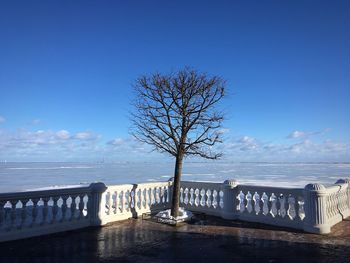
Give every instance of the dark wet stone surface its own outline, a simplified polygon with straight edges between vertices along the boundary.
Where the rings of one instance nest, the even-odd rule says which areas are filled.
[[[215,218],[204,218],[192,224],[185,224],[178,227],[174,227],[140,219],[131,219],[101,228],[90,228],[69,232],[0,244],[0,262],[136,262],[222,262],[350,262],[350,221],[344,221],[333,228],[332,234],[324,236],[309,234],[283,229],[237,222],[230,222]]]

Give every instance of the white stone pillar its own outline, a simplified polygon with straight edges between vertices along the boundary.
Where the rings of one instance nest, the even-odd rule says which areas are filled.
[[[166,207],[171,208],[172,200],[173,193],[174,177],[172,177],[168,179],[168,198],[169,202],[167,203]],[[180,183],[181,185],[181,182]]]
[[[304,227],[303,228],[304,231],[314,233],[321,234],[325,234],[330,233],[331,226],[327,221],[327,211],[326,204],[328,193],[327,195],[327,190],[324,185],[316,183],[314,184],[310,184],[306,185],[304,189],[305,211]]]
[[[90,224],[93,226],[99,226],[103,224],[103,217],[104,209],[105,208],[101,207],[102,203],[102,195],[107,188],[105,184],[100,182],[98,183],[94,183],[90,184],[91,194],[89,197],[88,204],[88,215],[90,218]]]
[[[237,193],[237,187],[238,183],[235,179],[231,179],[229,180],[225,180],[222,185],[221,190],[223,191],[224,195],[223,194],[224,207],[222,208],[222,212],[221,217],[225,219],[236,219],[238,215],[236,212],[236,205],[235,205]]]
[[[345,218],[349,216],[350,216],[350,179],[339,179],[335,184],[341,185],[341,187],[346,187],[346,207],[344,207],[342,216]]]

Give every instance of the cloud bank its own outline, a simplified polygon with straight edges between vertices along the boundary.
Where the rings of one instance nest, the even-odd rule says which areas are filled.
[[[12,161],[98,161],[104,159],[112,161],[117,161],[121,160],[126,161],[157,160],[160,158],[167,159],[166,155],[162,155],[152,151],[151,147],[141,143],[130,137],[117,137],[107,140],[103,140],[102,136],[90,131],[82,131],[73,133],[65,129],[57,130],[39,130],[33,131],[22,129],[10,132],[0,128],[0,162],[5,160]],[[345,162],[350,161],[350,144],[338,142],[327,139],[321,141],[312,139],[312,136],[326,132],[314,132],[292,131],[281,143],[267,142],[263,140],[246,135],[240,136],[232,136],[229,131],[225,129],[226,140],[215,148],[224,153],[223,160],[234,161],[305,161],[311,162],[326,161],[334,162],[332,161]]]

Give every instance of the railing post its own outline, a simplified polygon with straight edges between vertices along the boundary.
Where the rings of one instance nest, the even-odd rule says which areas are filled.
[[[90,214],[90,224],[93,226],[98,226],[102,225],[103,220],[103,216],[102,211],[103,213],[103,207],[101,207],[102,203],[102,195],[107,188],[105,184],[100,182],[98,183],[94,183],[90,184],[91,194],[91,200],[88,200],[88,204],[90,204],[88,207],[88,214]]]
[[[168,179],[168,198],[169,202],[168,203],[169,208],[171,208],[172,200],[173,193],[174,177],[172,177]],[[180,183],[181,185],[181,182]]]
[[[307,232],[315,233],[320,234],[325,234],[330,233],[331,226],[327,221],[327,197],[328,195],[326,187],[321,184],[316,183],[314,184],[310,184],[306,185],[304,189],[305,209],[305,216],[303,230]]]
[[[222,185],[221,189],[224,193],[223,198],[224,203],[223,204],[222,212],[221,217],[225,219],[236,219],[237,215],[235,207],[236,197],[238,193],[237,192],[237,186],[238,184],[236,180],[231,179],[229,180],[225,180]]]
[[[344,219],[349,216],[350,216],[350,179],[338,179],[335,184],[337,184],[341,186],[341,188],[344,187],[346,187],[346,204],[342,203],[343,207],[342,215]]]

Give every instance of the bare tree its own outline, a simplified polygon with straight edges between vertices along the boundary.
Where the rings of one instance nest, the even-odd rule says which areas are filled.
[[[152,145],[154,150],[166,153],[176,158],[174,177],[174,183],[172,200],[171,215],[177,218],[179,207],[180,182],[182,171],[182,166],[184,157],[193,155],[209,159],[218,159],[222,154],[212,152],[212,146],[221,141],[221,134],[219,129],[223,120],[223,114],[215,109],[216,104],[224,97],[225,82],[222,78],[215,76],[211,77],[206,74],[198,72],[189,68],[186,68],[173,74],[165,75],[157,73],[150,76],[142,76],[136,80],[135,91],[136,91],[135,110],[132,114],[133,127],[132,134],[140,141],[147,144]]]

